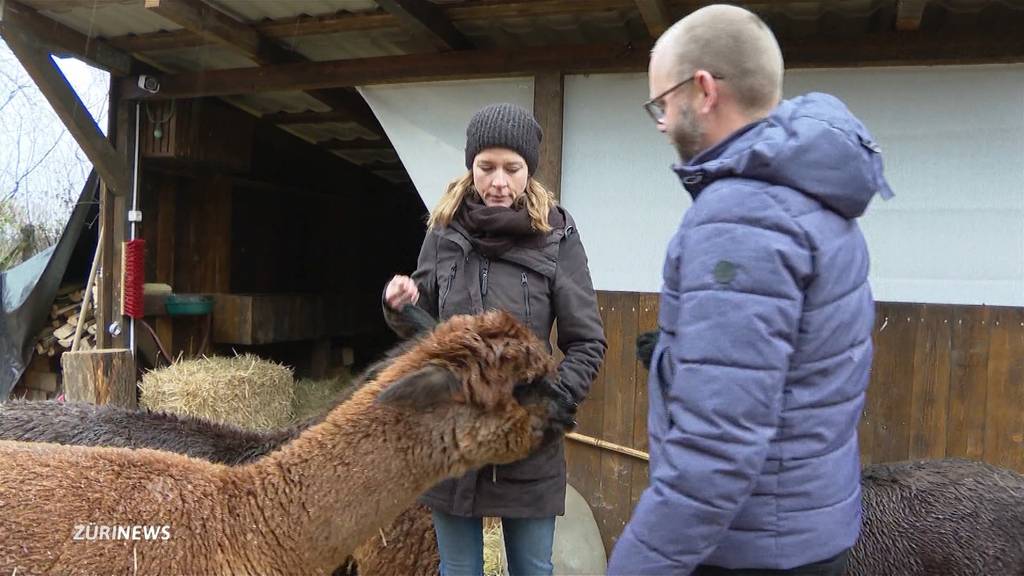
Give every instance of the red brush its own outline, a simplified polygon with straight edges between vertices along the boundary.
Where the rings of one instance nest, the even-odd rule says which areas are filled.
[[[133,318],[142,318],[144,314],[144,299],[143,294],[145,259],[145,241],[141,239],[136,239],[124,243],[122,254],[122,310],[123,314]]]

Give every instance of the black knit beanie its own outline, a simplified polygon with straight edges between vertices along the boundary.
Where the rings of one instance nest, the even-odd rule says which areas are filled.
[[[474,157],[482,150],[495,147],[510,149],[520,154],[526,162],[529,174],[533,176],[537,167],[542,131],[539,125],[530,112],[519,106],[507,103],[489,105],[477,112],[471,119],[467,128],[467,139],[465,151],[466,167],[471,169]]]

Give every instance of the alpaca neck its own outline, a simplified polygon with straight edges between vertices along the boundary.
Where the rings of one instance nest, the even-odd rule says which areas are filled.
[[[427,439],[415,426],[414,419],[403,419],[399,412],[373,403],[380,387],[371,384],[331,412],[323,422],[309,429],[290,444],[252,465],[238,470],[248,488],[236,492],[249,495],[242,507],[250,509],[253,518],[280,518],[280,523],[260,528],[273,550],[283,546],[328,571],[341,564],[346,556],[412,504],[418,495],[445,477],[458,472],[457,465],[430,457],[446,438]]]

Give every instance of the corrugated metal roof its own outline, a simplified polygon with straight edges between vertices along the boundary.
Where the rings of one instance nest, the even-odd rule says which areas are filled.
[[[620,10],[568,15],[504,18],[459,22],[454,25],[477,46],[482,48],[528,46],[544,46],[556,38],[558,43],[621,42],[646,38],[648,33],[639,13],[634,10]],[[376,28],[371,30],[341,32],[329,34],[283,38],[285,43],[308,58],[318,61],[394,55],[433,51],[427,42],[402,28]]]
[[[288,124],[281,127],[308,141],[315,142],[321,142],[333,139],[350,140],[358,138],[375,139],[378,135],[353,122],[329,122],[313,124]]]
[[[532,45],[601,39],[612,40],[624,34],[633,37],[643,37],[643,23],[633,2],[624,2],[620,9],[560,16],[493,18],[457,22],[456,26],[484,45],[509,45],[517,41]],[[92,36],[112,37],[156,32],[162,30],[179,30],[180,26],[145,9],[141,0],[97,0],[93,2],[73,0],[21,0],[46,16]],[[375,11],[379,8],[373,0],[289,0],[285,1],[209,0],[213,4],[247,23],[292,18],[304,15],[317,16],[350,12],[355,14]],[[895,0],[791,0],[774,2],[752,2],[752,7],[762,15],[793,20],[816,20],[828,14],[854,20],[866,18],[883,7],[895,5]],[[361,38],[357,32],[354,36],[335,35],[334,42],[353,42],[361,47],[351,50],[352,54],[365,55],[393,54],[404,47],[406,41],[391,32],[384,33],[385,39],[375,44],[372,38]],[[1024,0],[929,0],[928,6],[959,13],[977,12],[990,5],[998,4],[1015,9],[1024,9]],[[323,54],[344,54],[348,49],[342,46],[329,47],[321,41],[311,51],[320,59]],[[667,0],[670,12],[680,17],[690,4],[689,0]],[[470,0],[432,0],[439,6],[465,5]],[[382,31],[372,29],[361,34],[373,36]]]
[[[624,41],[648,38],[647,29],[634,3],[624,1],[621,6],[572,14],[539,16],[497,17],[458,21],[453,24],[479,47],[538,46],[553,43],[574,43]],[[90,36],[111,37],[179,30],[180,26],[145,9],[139,0],[22,0],[45,15]],[[853,33],[865,30],[867,21],[879,10],[894,10],[895,0],[791,0],[774,2],[752,2],[750,6],[771,22],[779,33],[801,36],[818,31]],[[424,41],[404,29],[395,27],[281,39],[312,60],[355,58],[411,53],[431,49]],[[284,2],[244,0],[209,0],[241,20],[252,23],[308,16],[372,12],[379,10],[374,0],[289,0]],[[993,4],[1015,9],[1024,9],[1024,0],[930,0],[928,10],[947,10],[958,14],[977,12]],[[193,53],[194,62],[186,66],[189,54],[185,52],[167,57],[179,69],[221,68],[238,63],[226,56],[205,52]],[[682,0],[667,0],[670,12],[679,17],[691,4]],[[433,0],[434,4],[444,7],[466,5],[471,0]]]
[[[406,54],[424,51],[424,42],[412,36],[408,31],[397,28],[385,28],[366,31],[355,31],[330,34],[293,37],[283,39],[285,44],[311,60],[318,61],[359,58]]]
[[[130,34],[144,34],[168,30],[177,30],[181,27],[152,12],[145,9],[141,0],[129,0],[113,3],[109,0],[91,5],[74,6],[49,0],[22,0],[25,4],[39,11],[43,15],[91,37],[112,37]]]
[[[403,170],[376,170],[374,173],[394,183],[398,183],[411,182],[411,179],[407,172]]]
[[[175,71],[191,71],[214,70],[248,67],[256,67],[257,63],[234,49],[225,46],[215,45],[208,45],[180,49],[156,51],[146,53],[146,59],[163,68]]]
[[[591,12],[576,15],[564,15],[504,18],[459,22],[455,26],[480,47],[544,46],[555,42],[559,44],[602,42],[623,42],[647,38],[649,33],[637,10],[623,10]]]
[[[288,0],[284,1],[224,0],[208,0],[208,3],[219,7],[244,21],[253,22],[269,19],[279,19],[290,18],[302,15],[315,16],[345,12],[357,13],[374,11],[379,8],[374,0]]]
[[[256,94],[236,95],[235,100],[245,104],[247,108],[262,115],[263,114],[278,112],[301,112],[309,110],[320,111],[328,111],[330,108],[317,99],[303,92],[268,92]]]
[[[604,0],[599,4],[587,4],[592,8],[578,13],[481,17],[467,21],[465,11],[452,24],[480,48],[600,42],[650,41],[648,30],[633,0]],[[797,40],[806,36],[846,37],[892,27],[898,0],[793,0],[770,2],[764,0],[746,3],[765,18],[779,36]],[[19,0],[50,18],[92,37],[117,37],[180,30],[180,26],[144,8],[142,0]],[[283,38],[276,39],[313,61],[374,57],[432,51],[433,47],[408,30],[397,26]],[[323,16],[372,13],[380,10],[375,0],[204,0],[243,21],[254,24],[272,20],[289,20],[302,16]],[[257,64],[235,49],[220,44],[146,52],[143,59],[170,71],[192,71],[250,67]],[[921,27],[928,29],[929,13],[936,24],[948,19],[982,33],[1009,10],[1024,10],[1024,0],[929,0]],[[225,99],[254,114],[327,109],[322,103],[299,91],[235,96]],[[322,124],[286,125],[284,129],[308,141],[317,142],[333,139],[374,138],[373,134],[354,123],[335,122]],[[670,12],[678,18],[693,5],[692,0],[666,0]],[[430,0],[437,6],[481,5],[479,0]],[[369,16],[375,27],[389,20]],[[559,10],[561,5],[548,4],[544,11]],[[351,156],[351,151],[337,151],[343,157]],[[472,13],[486,14],[486,10],[471,9]],[[386,160],[371,155],[367,160]],[[349,159],[363,158],[358,153]]]
[[[333,152],[337,155],[351,162],[359,164],[364,164],[374,162],[392,162],[401,160],[398,155],[394,150],[338,150]]]

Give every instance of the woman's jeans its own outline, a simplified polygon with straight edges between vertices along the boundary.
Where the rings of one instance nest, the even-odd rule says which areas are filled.
[[[552,553],[555,517],[543,518],[502,518],[502,526],[510,576],[550,576],[553,572]],[[480,576],[483,572],[483,550],[482,519],[461,517],[433,511],[432,515],[440,554],[440,576]]]

